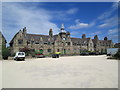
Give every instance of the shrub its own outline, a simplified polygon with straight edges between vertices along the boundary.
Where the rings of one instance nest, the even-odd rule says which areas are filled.
[[[2,56],[4,60],[7,60],[10,55],[10,50],[7,48],[3,47],[2,50]]]
[[[31,52],[31,56],[34,57],[35,57],[35,52]]]
[[[115,58],[120,60],[120,49],[118,49],[118,51],[114,56]]]
[[[14,57],[15,55],[15,53],[14,53],[10,56]]]

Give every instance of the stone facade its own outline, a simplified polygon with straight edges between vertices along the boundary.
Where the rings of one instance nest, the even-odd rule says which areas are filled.
[[[49,35],[32,34],[28,34],[26,28],[26,27],[21,30],[17,33],[15,35],[11,41],[10,40],[11,53],[13,53],[17,52],[21,49],[25,47],[27,47],[31,49],[31,50],[43,52],[43,54],[48,55],[55,52],[61,52],[61,53],[66,55],[79,54],[84,51],[93,51],[102,52],[106,51],[107,47],[108,48],[114,47],[113,46],[112,40],[108,40],[106,36],[104,40],[99,40],[97,35],[93,38],[95,39],[90,38],[86,38],[86,35],[84,34],[83,33],[82,38],[74,38],[70,36],[70,32],[68,32],[64,30],[64,26],[62,24],[61,31],[61,32],[55,35],[53,35],[53,32],[51,28],[49,31]]]
[[[0,31],[0,59],[2,59],[2,47],[5,47],[6,49],[6,43],[7,43],[5,38]]]

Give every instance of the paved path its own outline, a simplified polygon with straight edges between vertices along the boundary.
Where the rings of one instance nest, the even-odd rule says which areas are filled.
[[[68,56],[70,57],[51,58],[42,58],[32,59],[28,59],[25,61],[12,61],[14,60],[7,61],[3,61],[3,88],[118,88],[118,61],[116,60],[108,60],[107,61],[106,56]]]

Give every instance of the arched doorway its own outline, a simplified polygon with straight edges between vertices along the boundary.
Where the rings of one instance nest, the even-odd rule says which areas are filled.
[[[40,51],[40,54],[43,54],[43,49],[38,50]]]

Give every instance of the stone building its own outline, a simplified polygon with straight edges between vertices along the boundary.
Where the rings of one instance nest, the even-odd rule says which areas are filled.
[[[0,31],[0,59],[2,59],[2,47],[5,48],[6,48],[6,44],[7,42],[5,38]]]
[[[82,38],[75,38],[70,36],[70,32],[65,31],[64,29],[64,25],[62,24],[60,33],[59,33],[55,35],[53,35],[53,31],[51,28],[49,31],[49,35],[32,34],[28,34],[26,28],[26,27],[21,30],[17,33],[15,35],[10,42],[11,52],[12,53],[14,53],[25,47],[27,47],[34,51],[39,51],[44,54],[47,55],[48,55],[55,52],[61,52],[61,53],[66,55],[79,54],[84,51],[93,51],[102,52],[106,51],[107,47],[108,48],[114,47],[113,46],[112,40],[108,40],[106,36],[104,39],[105,40],[99,40],[97,35],[93,38],[95,39],[88,38],[87,39],[85,34],[82,35]]]
[[[115,43],[114,48],[120,48],[120,43]]]

